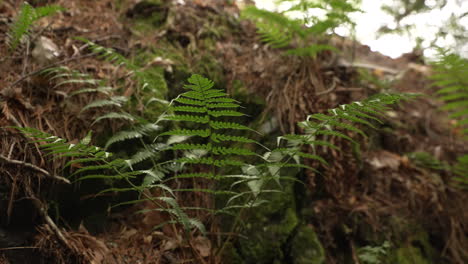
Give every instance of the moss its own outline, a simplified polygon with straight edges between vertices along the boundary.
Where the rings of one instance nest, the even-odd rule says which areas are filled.
[[[136,29],[136,33],[139,31],[144,32],[151,31],[162,27],[165,25],[168,18],[169,8],[164,1],[158,0],[145,0],[138,3],[126,11],[126,17],[130,19],[132,24],[131,29]]]
[[[325,255],[324,250],[315,232],[312,227],[303,225],[298,228],[297,233],[294,237],[292,241],[291,248],[291,257],[294,264],[320,264],[325,263]]]
[[[423,255],[420,249],[419,248],[408,245],[408,246],[397,249],[395,253],[391,257],[389,262],[387,263],[409,264],[429,264],[433,263],[429,260],[423,257]]]
[[[275,263],[276,260],[280,263],[285,263],[285,254],[284,250],[285,246],[297,227],[299,220],[295,210],[295,204],[292,183],[288,185],[286,183],[282,193],[270,193],[268,198],[270,202],[261,207],[256,208],[250,211],[250,215],[249,219],[245,219],[246,224],[244,234],[249,239],[240,239],[237,243],[239,253],[246,263]],[[273,185],[268,189],[274,189]]]
[[[273,263],[276,261],[283,261],[285,257],[283,250],[283,247],[298,223],[298,218],[293,208],[287,208],[282,215],[271,214],[266,214],[266,210],[261,213],[257,213],[255,219],[251,220],[246,232],[250,234],[248,240],[243,240],[239,241],[241,254],[246,263]],[[279,209],[283,212],[283,207]],[[270,210],[274,207],[270,206]],[[282,219],[277,219],[278,216]]]
[[[226,246],[223,253],[222,260],[223,258],[223,263],[228,264],[240,264],[244,263],[244,262],[237,251],[233,244],[230,241]]]

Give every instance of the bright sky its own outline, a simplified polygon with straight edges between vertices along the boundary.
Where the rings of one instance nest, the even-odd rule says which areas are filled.
[[[362,43],[371,47],[372,51],[378,51],[384,54],[395,58],[406,52],[410,52],[416,44],[416,38],[426,36],[433,37],[446,19],[450,18],[452,11],[456,16],[468,11],[468,0],[448,0],[447,6],[441,10],[435,9],[425,13],[413,15],[407,18],[402,22],[415,25],[412,35],[385,34],[378,38],[376,32],[380,27],[385,25],[391,28],[396,26],[391,16],[381,10],[382,4],[392,4],[394,0],[362,0],[361,9],[365,12],[354,14],[352,17],[357,24],[356,33],[357,39]],[[255,0],[258,7],[274,11],[277,7],[274,0]],[[442,46],[453,43],[453,39],[447,38],[436,43]],[[341,35],[347,35],[348,30],[344,28],[339,28],[335,31]],[[464,46],[461,52],[464,56],[468,56],[468,44]],[[427,50],[425,55],[430,56],[434,54],[434,50]],[[460,21],[466,26],[468,25],[468,16],[466,16],[464,21]],[[427,5],[435,5],[435,0],[428,0]],[[423,47],[429,46],[429,40],[423,43]]]

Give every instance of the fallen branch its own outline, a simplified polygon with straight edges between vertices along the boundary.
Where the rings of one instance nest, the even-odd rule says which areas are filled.
[[[50,217],[47,212],[47,209],[43,206],[41,201],[35,197],[31,196],[30,198],[32,199],[33,203],[38,210],[40,214],[43,218],[47,224],[57,236],[68,248],[72,249],[68,241],[63,234],[59,228]]]
[[[70,184],[70,181],[67,179],[66,178],[54,175],[52,175],[47,171],[33,164],[29,163],[23,161],[10,159],[0,154],[0,160],[2,160],[6,162],[11,164],[20,165],[31,169],[41,173],[48,177],[53,178],[60,181]]]

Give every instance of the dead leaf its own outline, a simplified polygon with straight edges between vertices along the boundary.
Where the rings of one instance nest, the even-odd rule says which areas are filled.
[[[393,170],[398,170],[399,167],[402,161],[402,159],[400,156],[387,151],[378,151],[380,152],[375,152],[373,157],[368,161],[370,165],[374,167],[376,169],[389,168]]]
[[[198,252],[199,252],[202,257],[206,257],[210,256],[211,252],[211,243],[209,239],[205,237],[201,236],[199,236],[195,239],[194,244],[194,246]]]

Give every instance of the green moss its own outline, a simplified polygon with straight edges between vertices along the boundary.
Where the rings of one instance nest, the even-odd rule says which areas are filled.
[[[276,260],[280,263],[285,263],[285,246],[299,223],[299,220],[295,210],[295,204],[292,184],[285,185],[282,193],[270,193],[268,198],[270,202],[262,206],[249,211],[250,214],[248,219],[244,219],[246,223],[245,230],[243,235],[248,237],[248,239],[239,239],[236,244],[240,255],[245,262],[258,264],[265,263],[275,263]],[[274,189],[273,184],[267,189]]]
[[[264,210],[260,210],[261,212],[257,213],[255,219],[252,219],[247,229],[247,234],[250,234],[248,240],[243,240],[239,241],[241,254],[246,263],[272,263],[275,261],[283,261],[285,257],[283,250],[283,247],[298,223],[298,219],[294,209],[289,208],[284,211],[285,214],[276,215],[279,211],[273,213],[273,215],[269,214]],[[274,208],[271,204],[275,204],[273,201],[270,205],[270,211]],[[283,211],[284,207],[279,210]],[[277,217],[282,219],[274,219]]]
[[[408,246],[397,249],[395,253],[391,258],[390,262],[388,263],[409,264],[429,264],[433,263],[429,260],[423,257],[423,255],[420,249],[412,246]]]
[[[311,226],[304,226],[299,227],[295,236],[292,241],[291,247],[291,256],[294,264],[320,264],[325,263],[325,255],[324,250],[315,232]]]
[[[223,263],[228,264],[240,264],[244,263],[244,262],[240,256],[236,249],[230,241],[226,246],[223,253]]]
[[[130,19],[129,23],[132,23],[131,29],[132,29],[134,33],[138,35],[138,32],[146,32],[161,28],[165,25],[168,18],[169,8],[163,1],[159,0],[147,0],[139,2],[126,12],[126,17]]]

